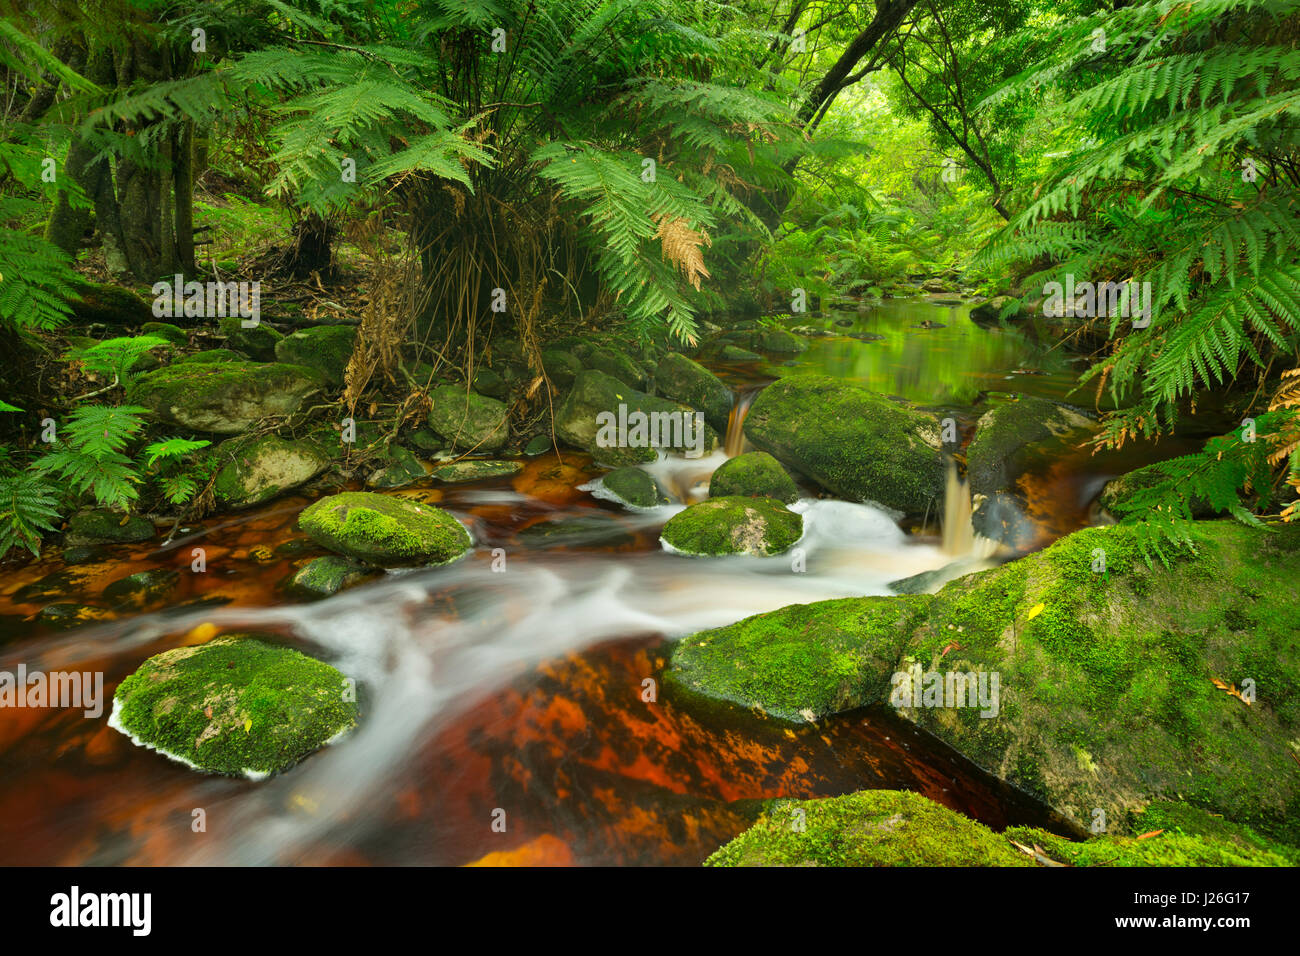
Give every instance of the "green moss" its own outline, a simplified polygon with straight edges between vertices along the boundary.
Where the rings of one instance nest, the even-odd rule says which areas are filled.
[[[907,514],[919,515],[940,505],[945,477],[937,420],[867,390],[823,376],[793,376],[769,385],[755,400],[745,421],[744,432],[754,445],[838,495],[853,501],[874,501]]]
[[[789,549],[803,535],[803,516],[788,510],[782,503],[771,499],[734,496],[710,499],[691,506],[669,519],[662,531],[662,540],[678,553],[699,556],[715,556],[731,554],[774,555]]]
[[[347,587],[360,582],[373,573],[363,566],[337,555],[326,555],[312,560],[296,571],[288,583],[288,589],[303,597],[328,597]]]
[[[757,823],[708,857],[706,866],[1031,866],[1034,861],[983,825],[916,794],[896,791],[870,790],[832,798],[798,801],[774,801]]]
[[[427,472],[422,462],[409,450],[401,446],[391,445],[381,460],[381,466],[369,475],[366,482],[368,487],[379,488],[393,488],[402,487],[427,476]]]
[[[366,563],[384,566],[445,564],[463,555],[471,546],[470,534],[454,517],[433,506],[368,492],[347,492],[324,498],[308,507],[299,516],[299,527],[317,543]]]
[[[127,732],[147,745],[207,771],[232,775],[274,773],[288,768],[357,722],[357,707],[342,674],[327,664],[287,648],[272,645],[244,636],[229,636],[199,646],[177,648],[152,657],[119,685],[115,694],[115,721]]]
[[[646,383],[646,372],[629,356],[619,349],[608,347],[598,347],[588,351],[583,362],[587,367],[601,372],[634,389],[641,389]]]
[[[226,338],[230,348],[243,352],[260,361],[271,361],[275,359],[277,345],[284,337],[280,332],[261,322],[256,325],[247,328],[243,326],[244,319],[238,316],[225,316],[218,320],[219,330]]]
[[[143,335],[162,338],[174,345],[184,346],[188,341],[187,333],[182,329],[174,324],[161,322],[145,322],[140,329]]]
[[[497,400],[469,392],[460,386],[444,385],[432,390],[430,394],[432,405],[428,418],[428,426],[456,449],[464,451],[490,452],[504,447],[509,437],[506,406]]]
[[[720,497],[734,495],[757,497],[769,497],[789,504],[798,500],[798,490],[793,480],[776,459],[765,452],[751,452],[728,460],[716,469],[711,478],[709,490],[710,497]]]
[[[710,425],[722,432],[727,429],[734,398],[731,389],[716,376],[698,363],[676,352],[670,352],[663,357],[656,370],[655,381],[656,391],[666,398],[686,404],[703,412],[706,420]]]
[[[219,434],[239,434],[251,430],[265,418],[292,414],[298,410],[304,398],[319,391],[324,381],[314,370],[292,365],[245,362],[206,363],[187,362],[173,365],[141,376],[132,387],[129,400],[150,408],[161,421]]]
[[[1024,397],[1018,400],[1002,402],[980,418],[975,436],[967,450],[967,472],[973,494],[988,494],[1008,488],[1027,465],[1026,447],[1049,439],[1066,437],[1089,424],[1087,420],[1073,411],[1041,399]]]
[[[247,355],[228,349],[208,349],[176,359],[172,364],[191,363],[213,363],[247,361]]]
[[[344,381],[344,375],[355,344],[357,332],[356,327],[344,325],[318,326],[297,331],[275,343],[274,349],[277,360],[289,364],[312,368],[321,373],[330,385],[341,386]]]
[[[140,515],[128,515],[103,509],[78,512],[70,518],[66,529],[64,543],[68,546],[141,542],[153,538],[156,533],[153,523]]]
[[[1142,839],[1124,836],[1099,836],[1081,841],[1073,841],[1040,829],[1030,828],[1009,828],[1004,836],[1030,847],[1039,846],[1047,858],[1073,866],[1136,867],[1203,867],[1282,866],[1295,865],[1287,857],[1262,846],[1249,846],[1229,839],[1169,832]]]
[[[235,439],[219,445],[218,454],[222,464],[217,473],[213,488],[216,499],[231,508],[242,508],[254,506],[300,486],[329,467],[329,459],[319,447],[307,440],[288,440],[275,435],[265,435],[247,439]]]
[[[465,460],[442,465],[433,470],[432,477],[444,482],[456,483],[491,479],[509,476],[518,473],[522,466],[516,461]]]
[[[628,466],[613,471],[603,477],[602,484],[604,488],[625,503],[637,508],[651,508],[667,501],[653,477],[644,470],[632,466]]]
[[[835,713],[886,700],[893,672],[916,622],[932,600],[927,594],[898,597],[848,598],[787,607],[682,639],[674,648],[665,684],[687,697],[757,709],[773,717],[794,723],[818,720]]]

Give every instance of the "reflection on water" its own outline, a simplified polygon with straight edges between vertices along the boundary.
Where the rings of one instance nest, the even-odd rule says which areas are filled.
[[[1036,341],[1030,333],[1014,328],[984,328],[969,320],[970,304],[944,307],[923,299],[887,299],[862,312],[832,312],[784,317],[784,327],[810,326],[834,335],[808,337],[808,349],[800,355],[761,366],[768,374],[823,374],[849,380],[868,388],[926,405],[972,404],[981,391],[1020,391],[1048,399],[1065,400],[1080,369],[1058,343]]]

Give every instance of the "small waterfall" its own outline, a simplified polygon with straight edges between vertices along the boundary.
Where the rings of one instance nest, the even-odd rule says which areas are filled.
[[[724,443],[724,450],[727,458],[732,458],[741,454],[745,451],[747,444],[743,431],[744,421],[755,398],[761,389],[754,388],[748,390],[737,396],[730,413],[728,425]]]
[[[959,478],[955,461],[951,458],[946,459],[946,480],[941,549],[943,553],[960,557],[969,557],[982,560],[991,557],[997,549],[996,542],[977,534],[973,528],[972,515],[972,500],[968,482]]]

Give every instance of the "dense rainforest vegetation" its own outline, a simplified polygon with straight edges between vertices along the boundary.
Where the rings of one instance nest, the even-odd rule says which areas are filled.
[[[55,651],[108,670],[115,730],[196,770],[258,779],[291,771],[317,783],[275,799],[229,798],[243,820],[222,861],[485,861],[1073,865],[1293,864],[1300,859],[1300,591],[1300,0],[0,0],[0,645],[39,663],[50,631],[80,629]],[[123,771],[147,820],[194,805],[103,739],[35,722],[18,743]],[[28,822],[73,859],[101,858],[75,829],[98,796],[69,784]],[[190,844],[104,840],[103,859],[154,863],[196,859]],[[929,697],[941,667],[978,679],[980,713]],[[518,844],[476,842],[479,804],[525,820]],[[467,770],[451,782],[403,777],[417,752]],[[889,702],[916,738],[854,716]],[[440,834],[432,849],[401,829],[414,819]],[[363,693],[338,701],[335,687],[359,674]],[[475,691],[492,706],[456,711]]]

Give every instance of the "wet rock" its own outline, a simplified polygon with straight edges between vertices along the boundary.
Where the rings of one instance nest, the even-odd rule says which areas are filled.
[[[860,341],[869,342],[884,340],[885,336],[881,334],[868,332],[854,332],[847,333],[847,337]]]
[[[612,517],[593,513],[587,515],[564,517],[542,521],[530,525],[519,532],[519,541],[529,548],[547,548],[562,547],[614,549],[635,546],[636,540],[621,523]]]
[[[108,555],[108,551],[102,547],[91,545],[65,547],[60,555],[65,564],[74,565],[94,563],[104,560]]]
[[[625,466],[609,473],[601,479],[601,487],[622,503],[637,508],[651,508],[666,502],[667,498],[659,488],[653,477],[642,469],[631,466]]]
[[[293,365],[244,362],[191,363],[173,365],[144,375],[135,384],[130,393],[131,401],[146,407],[165,423],[218,434],[238,434],[252,430],[266,418],[292,415],[300,408],[305,398],[322,390],[323,380],[315,370]]]
[[[948,280],[939,277],[935,277],[924,280],[921,284],[921,291],[928,293],[942,293],[956,290],[954,284]]]
[[[179,574],[176,570],[166,569],[155,569],[136,573],[114,581],[104,588],[103,599],[116,607],[126,606],[140,608],[163,600],[170,596],[179,581]]]
[[[325,547],[368,564],[384,566],[437,565],[456,560],[470,549],[472,543],[468,530],[451,515],[434,506],[368,492],[347,492],[323,498],[305,509],[299,516],[298,525],[312,540]]]
[[[592,454],[597,461],[616,466],[654,460],[657,456],[653,443],[657,436],[663,443],[663,447],[683,452],[696,450],[705,455],[717,445],[717,432],[704,422],[702,432],[695,428],[695,411],[688,406],[642,393],[599,371],[586,369],[577,378],[571,391],[556,411],[555,424],[557,435],[565,441]],[[619,422],[627,422],[626,434],[618,434]],[[650,428],[658,422],[660,429]]]
[[[20,603],[39,603],[74,594],[79,590],[86,580],[86,573],[72,568],[62,568],[44,576],[20,588],[13,593],[13,599]]]
[[[433,470],[432,476],[441,481],[449,483],[456,483],[498,478],[516,474],[523,468],[517,461],[483,460],[468,460],[441,465]]]
[[[794,481],[777,460],[765,452],[751,452],[729,459],[715,470],[710,480],[709,493],[711,498],[730,496],[767,497],[790,504],[798,500],[798,491]]]
[[[553,441],[551,436],[546,434],[539,434],[530,439],[523,448],[523,454],[529,457],[535,457],[544,454],[552,449],[553,445]]]
[[[469,392],[460,386],[446,385],[434,389],[430,394],[432,405],[427,421],[430,428],[456,450],[490,452],[504,447],[509,437],[506,406],[497,400]]]
[[[275,360],[277,344],[285,337],[280,332],[261,322],[251,327],[245,327],[242,322],[249,321],[237,316],[226,316],[217,320],[220,333],[226,337],[228,347],[246,354],[260,362],[270,362]]]
[[[312,441],[285,439],[275,435],[265,435],[250,439],[236,439],[223,443],[216,449],[221,463],[213,488],[216,499],[228,508],[238,509],[252,507],[299,487],[327,469],[331,459]]]
[[[60,602],[43,607],[35,616],[35,620],[43,626],[53,630],[68,630],[84,626],[99,621],[111,619],[113,615],[104,609],[79,603]]]
[[[941,503],[945,481],[938,420],[873,392],[823,376],[798,376],[780,380],[764,389],[754,402],[744,424],[745,435],[757,447],[836,494],[853,501],[872,501],[908,515],[921,515]]]
[[[427,477],[427,472],[422,462],[410,451],[400,446],[395,445],[389,447],[380,467],[369,475],[366,481],[367,487],[378,488],[394,488],[406,486],[413,482]]]
[[[688,405],[703,412],[708,423],[721,432],[726,431],[734,400],[734,396],[730,388],[712,373],[696,362],[679,353],[671,352],[663,357],[658,366],[655,377],[655,388],[659,395]]]
[[[780,354],[799,354],[806,350],[808,346],[806,341],[800,337],[783,329],[775,328],[764,328],[750,334],[746,340],[741,343],[747,347],[761,351]]]
[[[136,543],[152,539],[156,533],[154,525],[147,519],[138,515],[126,515],[105,509],[91,509],[76,513],[69,520],[64,536],[65,547],[113,544]]]
[[[357,332],[356,326],[318,326],[299,330],[280,340],[274,346],[275,359],[283,363],[311,368],[321,373],[328,384],[337,387],[343,385],[345,372],[355,344]]]
[[[761,361],[761,356],[755,353],[733,345],[727,345],[720,351],[720,358],[722,361],[735,362],[744,362]]]
[[[733,554],[772,555],[787,551],[803,534],[803,520],[801,515],[790,511],[781,502],[766,498],[752,498],[735,496],[710,499],[691,506],[669,519],[662,531],[661,540],[675,552],[695,556],[717,556]]]
[[[936,592],[945,584],[952,580],[983,569],[987,566],[987,562],[970,558],[953,561],[940,568],[927,571],[889,582],[888,587],[897,594],[926,594]]]
[[[258,778],[287,769],[356,725],[358,717],[355,690],[337,669],[294,650],[240,635],[219,638],[202,645],[176,648],[148,659],[117,687],[110,724],[143,745],[203,771]]]
[[[328,597],[366,580],[376,574],[372,569],[343,557],[334,555],[325,555],[312,560],[297,570],[290,579],[287,586],[290,591],[300,596],[312,598]]]
[[[1015,321],[1028,317],[1029,313],[1018,300],[1006,295],[999,295],[984,301],[972,307],[969,314],[972,321],[982,326],[996,326],[1002,321]]]
[[[427,453],[433,453],[441,451],[446,448],[447,442],[429,427],[421,427],[410,430],[406,435],[406,440],[417,449]]]

